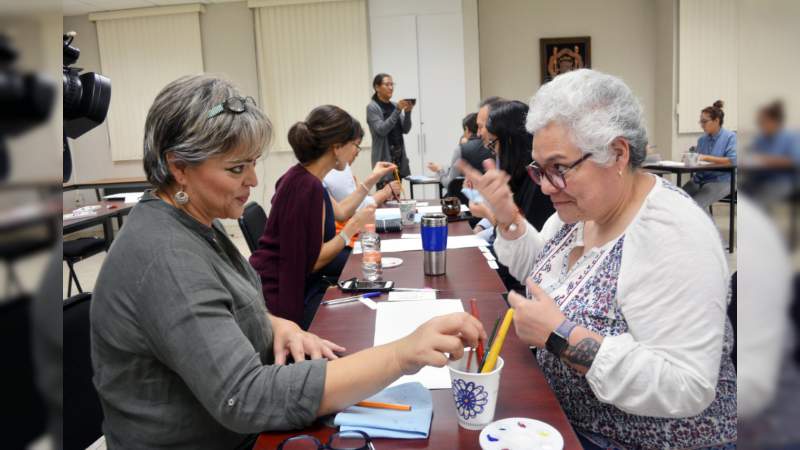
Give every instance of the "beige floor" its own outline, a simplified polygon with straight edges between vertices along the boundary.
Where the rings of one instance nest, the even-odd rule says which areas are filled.
[[[101,253],[75,264],[75,269],[82,287],[86,291],[92,291],[94,287],[94,283],[101,266],[106,253]],[[714,207],[714,217],[720,232],[720,238],[727,246],[728,232],[728,205],[718,205]],[[235,244],[243,255],[249,256],[250,253],[236,221],[226,221],[225,226],[226,230]],[[726,253],[730,270],[732,272],[736,270],[736,253]],[[68,267],[63,263],[63,287],[64,297],[67,298]],[[102,233],[102,230],[98,228],[97,233]],[[72,294],[76,293],[74,286]]]

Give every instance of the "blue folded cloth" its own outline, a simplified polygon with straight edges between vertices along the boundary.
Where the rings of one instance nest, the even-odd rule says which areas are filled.
[[[360,430],[375,438],[423,439],[428,437],[432,416],[433,406],[431,392],[418,382],[412,382],[385,389],[367,400],[379,402],[411,405],[411,411],[402,411],[352,406],[337,414],[334,420],[334,424],[340,426],[340,431]]]

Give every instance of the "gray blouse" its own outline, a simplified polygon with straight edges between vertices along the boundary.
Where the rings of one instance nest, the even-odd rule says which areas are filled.
[[[286,366],[273,365],[273,337],[258,276],[217,224],[211,229],[146,191],[109,250],[97,280],[91,308],[93,375],[105,416],[103,428],[109,448],[132,448],[219,449],[232,448],[245,441],[245,434],[304,427],[313,422],[323,394],[326,366],[325,360],[306,361]]]

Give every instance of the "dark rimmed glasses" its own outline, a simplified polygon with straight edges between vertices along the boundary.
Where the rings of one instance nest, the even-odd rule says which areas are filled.
[[[566,183],[565,174],[592,156],[591,152],[586,154],[575,162],[566,166],[557,164],[543,169],[535,160],[526,167],[530,178],[536,183],[541,186],[542,176],[546,177],[550,184],[560,190],[566,189]]]
[[[350,431],[342,431],[332,434],[324,446],[316,437],[309,435],[301,435],[288,438],[279,444],[276,450],[374,450],[374,447],[369,436],[364,432],[356,430]]]
[[[248,102],[254,106],[256,105],[255,101],[252,97],[248,96],[246,97],[232,97],[227,99],[223,102],[213,107],[208,113],[206,118],[210,119],[226,111],[236,114],[246,111],[246,106]]]

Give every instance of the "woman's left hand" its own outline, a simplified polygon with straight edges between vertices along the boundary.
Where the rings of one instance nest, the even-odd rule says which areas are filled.
[[[494,216],[489,208],[485,205],[481,203],[477,203],[470,201],[468,205],[470,210],[470,213],[474,216],[480,218],[485,218],[494,223]]]
[[[282,365],[286,363],[287,357],[290,353],[296,362],[305,360],[307,355],[312,359],[318,359],[325,358],[329,360],[339,359],[335,352],[342,352],[347,349],[332,342],[319,337],[314,334],[303,331],[298,325],[291,321],[270,315],[273,331],[273,349],[275,357],[275,364]]]
[[[544,348],[549,336],[566,318],[554,300],[528,277],[526,284],[533,298],[529,300],[513,291],[509,292],[508,301],[511,307],[515,309],[513,320],[517,336],[524,342],[538,348]]]

